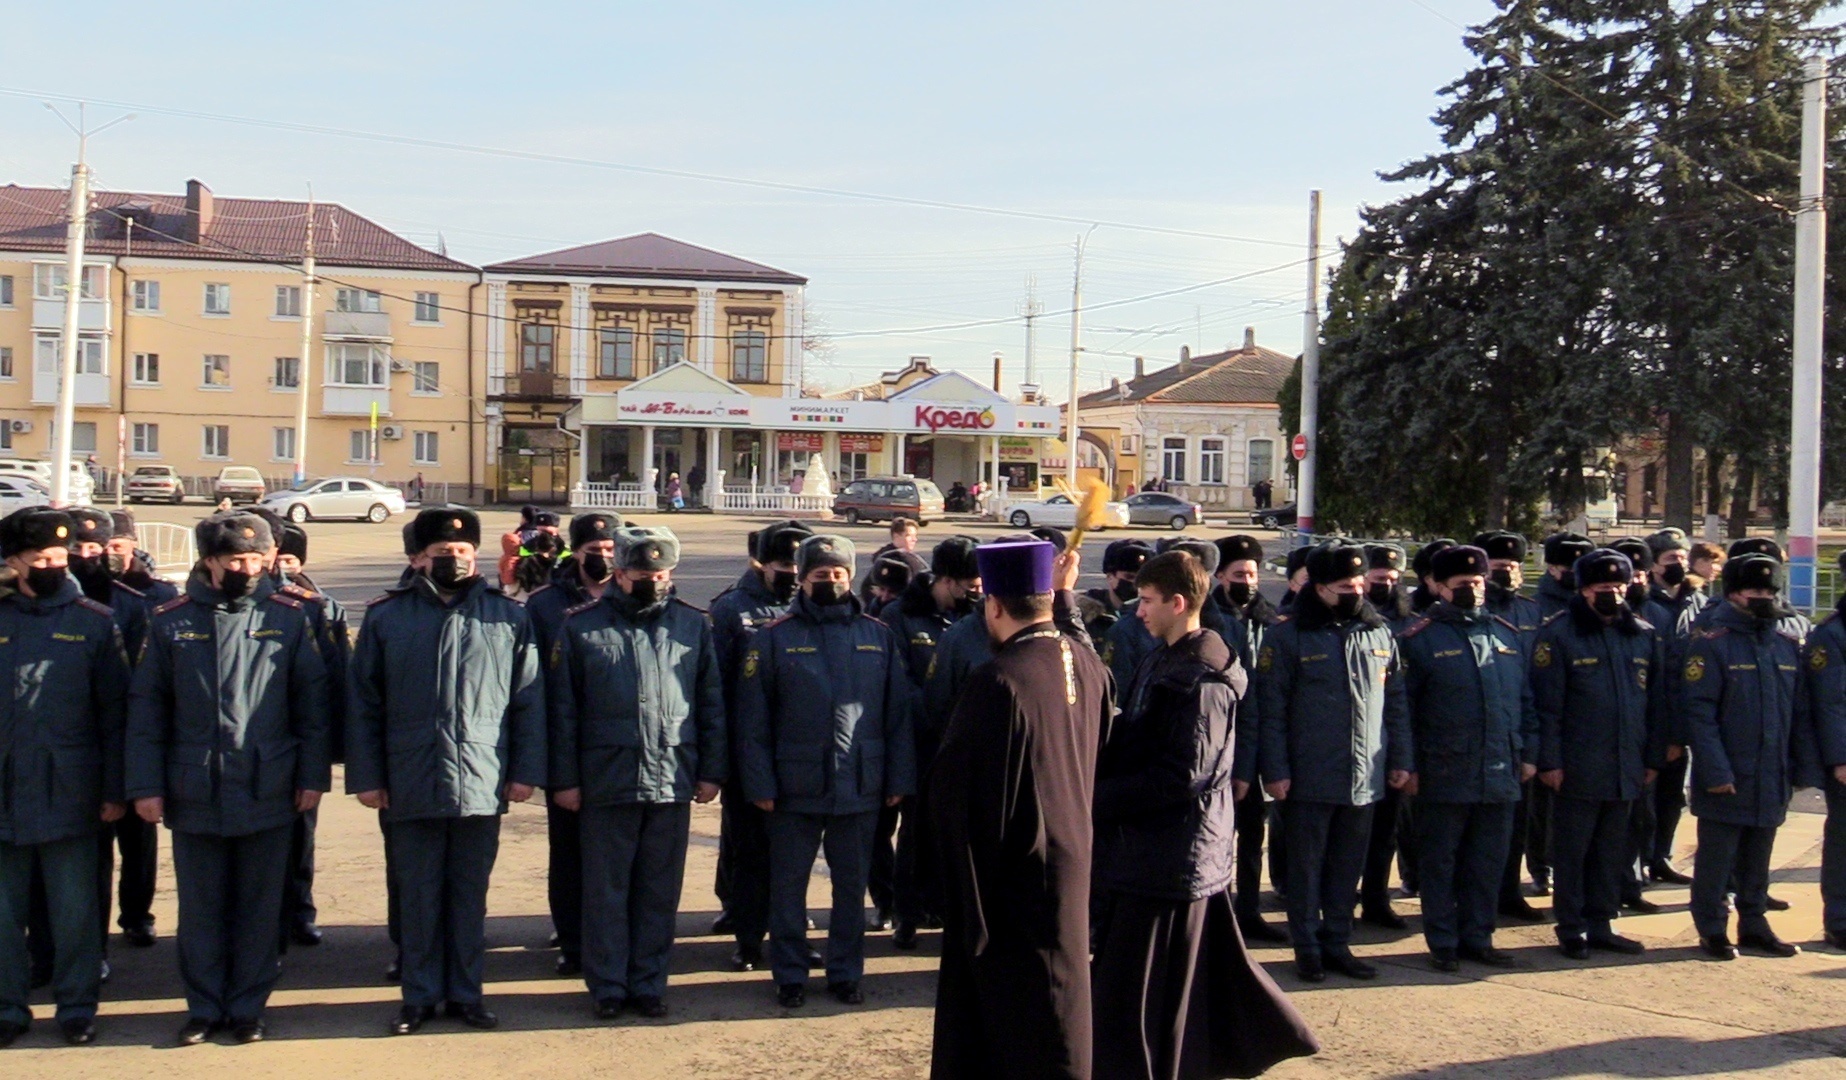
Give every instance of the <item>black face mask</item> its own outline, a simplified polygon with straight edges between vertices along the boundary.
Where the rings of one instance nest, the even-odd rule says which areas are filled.
[[[1335,602],[1332,609],[1337,617],[1344,620],[1354,618],[1358,613],[1364,597],[1357,593],[1349,593],[1343,592],[1336,595]]]
[[[1765,622],[1778,620],[1782,614],[1780,606],[1777,600],[1773,598],[1758,597],[1747,600],[1747,611],[1754,617]]]
[[[779,601],[786,602],[792,599],[798,588],[798,579],[795,571],[777,570],[771,572],[767,584],[771,592]]]
[[[1626,592],[1629,606],[1638,608],[1648,601],[1649,589],[1646,584],[1631,584]]]
[[[1247,606],[1253,598],[1254,592],[1253,586],[1246,582],[1232,582],[1226,585],[1226,592],[1229,599],[1240,608]]]
[[[110,577],[120,579],[125,575],[132,564],[132,557],[116,552],[109,552],[104,554],[105,564]]]
[[[67,569],[63,567],[32,567],[27,570],[24,581],[36,597],[47,598],[58,592],[68,577]]]
[[[1111,591],[1118,600],[1125,602],[1135,599],[1138,594],[1137,586],[1132,578],[1123,578],[1116,581],[1113,585]]]
[[[600,584],[608,581],[614,572],[606,556],[601,551],[586,553],[579,564],[586,578],[592,582]]]
[[[1615,592],[1602,591],[1595,593],[1592,603],[1593,610],[1599,615],[1605,617],[1613,617],[1619,615],[1625,606],[1623,594]]]
[[[630,595],[637,604],[642,607],[649,607],[656,603],[659,597],[658,582],[650,578],[645,578],[632,581]]]
[[[69,572],[83,585],[88,586],[109,580],[109,570],[103,553],[91,556],[70,556],[69,561]]]
[[[1667,564],[1661,568],[1661,578],[1666,585],[1676,587],[1684,583],[1687,576],[1687,569],[1682,563]]]
[[[258,577],[237,570],[227,569],[222,572],[219,589],[227,599],[241,599],[253,595],[257,585]]]
[[[1574,571],[1567,570],[1562,573],[1558,580],[1559,585],[1566,590],[1575,591],[1576,587],[1576,580],[1574,575]]]
[[[1475,588],[1471,585],[1454,587],[1451,591],[1451,603],[1455,608],[1465,611],[1469,611],[1478,607],[1480,598]]]
[[[811,592],[811,599],[815,604],[823,606],[832,606],[844,602],[848,594],[843,586],[833,581],[823,581],[813,584]]]
[[[428,576],[438,587],[449,590],[457,589],[475,578],[475,568],[472,560],[465,562],[455,555],[438,555],[431,558]]]
[[[1494,585],[1506,591],[1512,591],[1514,587],[1511,568],[1503,568],[1491,571],[1491,580]]]
[[[1382,583],[1374,583],[1368,587],[1367,597],[1375,607],[1383,607],[1390,602],[1394,594],[1394,590],[1390,585]]]

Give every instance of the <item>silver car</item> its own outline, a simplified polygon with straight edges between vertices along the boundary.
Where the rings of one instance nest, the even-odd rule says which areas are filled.
[[[1203,524],[1202,507],[1164,492],[1144,492],[1130,496],[1125,500],[1131,525],[1168,527],[1176,531]]]
[[[333,477],[300,484],[288,490],[272,493],[263,498],[260,504],[293,522],[300,523],[310,519],[347,518],[383,523],[393,515],[405,512],[405,502],[401,493],[395,489],[368,479],[352,477]]]

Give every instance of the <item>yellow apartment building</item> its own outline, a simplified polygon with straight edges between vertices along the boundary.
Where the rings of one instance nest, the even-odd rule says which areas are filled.
[[[309,393],[306,464],[310,477],[349,473],[403,486],[420,475],[434,497],[476,501],[484,489],[486,376],[472,345],[478,270],[422,248],[339,205],[315,204],[313,228],[318,280],[311,309],[304,303],[300,262],[307,243],[309,206],[297,201],[217,197],[195,179],[182,195],[99,192],[92,197],[82,285],[74,449],[109,470],[153,463],[171,465],[184,477],[210,477],[229,464],[253,466],[277,483],[293,475],[300,393]],[[66,190],[0,186],[0,456],[39,458],[50,456],[66,295]],[[309,320],[308,363],[302,364],[302,319]]]

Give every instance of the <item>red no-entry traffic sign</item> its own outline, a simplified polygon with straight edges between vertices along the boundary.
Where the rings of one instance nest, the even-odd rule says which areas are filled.
[[[1295,460],[1299,461],[1304,459],[1308,451],[1308,442],[1305,434],[1296,434],[1291,443],[1291,453]]]

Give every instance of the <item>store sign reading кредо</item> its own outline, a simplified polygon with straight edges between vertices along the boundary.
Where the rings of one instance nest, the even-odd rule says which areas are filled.
[[[949,409],[936,406],[920,405],[915,408],[914,421],[916,425],[926,427],[933,432],[946,428],[964,430],[982,430],[991,428],[997,423],[992,409]]]

